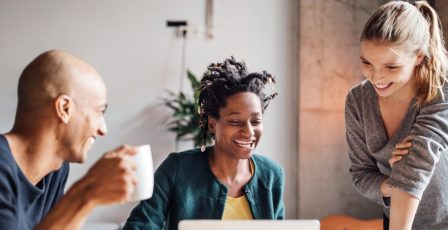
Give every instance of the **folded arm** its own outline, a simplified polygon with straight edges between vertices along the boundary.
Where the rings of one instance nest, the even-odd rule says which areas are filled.
[[[426,106],[420,110],[410,133],[412,136],[412,145],[409,149],[409,153],[399,161],[395,163],[390,176],[389,184],[394,187],[391,198],[391,229],[411,229],[412,224],[421,198],[428,184],[431,179],[442,152],[448,150],[448,103],[439,98],[439,101]]]

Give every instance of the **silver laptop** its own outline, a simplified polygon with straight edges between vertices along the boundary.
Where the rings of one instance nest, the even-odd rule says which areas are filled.
[[[239,229],[250,230],[320,230],[320,224],[318,220],[183,220],[179,223],[178,230],[235,230]]]

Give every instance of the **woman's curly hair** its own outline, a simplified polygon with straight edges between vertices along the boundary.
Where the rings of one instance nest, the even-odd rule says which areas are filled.
[[[226,106],[227,98],[237,93],[244,92],[249,92],[253,93],[259,97],[261,102],[263,113],[269,103],[279,93],[275,92],[267,95],[263,92],[266,84],[275,84],[275,77],[265,71],[258,73],[249,73],[244,62],[237,62],[233,56],[230,58],[225,60],[221,63],[213,63],[208,66],[208,71],[204,74],[200,84],[200,89],[199,100],[200,126],[204,143],[203,147],[209,134],[208,127],[208,117],[210,116],[219,120],[219,110]]]

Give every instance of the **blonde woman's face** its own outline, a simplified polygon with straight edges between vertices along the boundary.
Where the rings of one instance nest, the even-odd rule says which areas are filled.
[[[415,66],[421,62],[423,55],[418,55],[414,53],[403,51],[396,46],[370,41],[361,41],[361,53],[360,57],[362,74],[371,82],[374,87],[377,94],[381,97],[400,97],[401,94],[412,95],[416,95],[416,88],[412,80],[413,79]]]

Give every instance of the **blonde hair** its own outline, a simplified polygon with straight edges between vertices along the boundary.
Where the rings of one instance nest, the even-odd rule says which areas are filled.
[[[381,6],[370,18],[364,26],[360,40],[362,41],[366,40],[395,45],[401,48],[405,51],[416,53],[422,52],[424,57],[421,63],[415,67],[415,81],[417,88],[417,105],[427,104],[437,97],[439,91],[443,97],[442,88],[447,80],[446,76],[448,65],[447,51],[445,50],[440,20],[434,9],[425,1],[418,1],[413,4],[400,1],[392,1]]]

